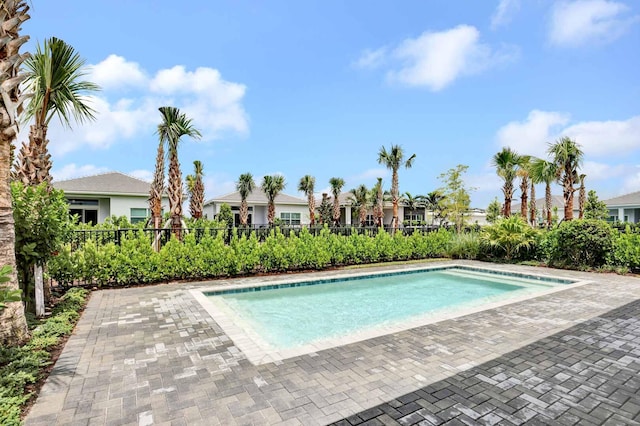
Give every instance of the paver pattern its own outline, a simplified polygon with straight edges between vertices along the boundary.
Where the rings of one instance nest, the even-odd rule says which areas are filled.
[[[508,265],[490,265],[495,268],[592,280],[591,284],[446,321],[263,365],[252,365],[187,290],[208,286],[212,283],[174,284],[94,292],[85,312],[25,422],[29,425],[202,425],[264,424],[393,423],[503,424],[529,422],[567,424],[577,423],[633,424],[640,409],[638,397],[640,362],[638,358],[640,301],[640,278],[550,270]],[[217,281],[224,283],[277,281],[280,277],[272,276]],[[302,274],[301,279],[329,276],[338,271]],[[457,262],[483,267],[479,262]]]

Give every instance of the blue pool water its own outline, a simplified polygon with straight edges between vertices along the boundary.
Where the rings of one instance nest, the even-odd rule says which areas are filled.
[[[554,284],[540,279],[514,278],[508,276],[448,269],[405,274],[396,274],[379,277],[374,276],[312,285],[307,283],[294,287],[231,293],[226,291],[221,294],[207,296],[222,301],[233,314],[238,317],[236,323],[250,328],[271,346],[278,349],[291,348],[323,339],[338,337],[357,331],[380,325],[390,324],[447,307],[464,305],[474,301],[488,300],[509,293],[540,290]]]

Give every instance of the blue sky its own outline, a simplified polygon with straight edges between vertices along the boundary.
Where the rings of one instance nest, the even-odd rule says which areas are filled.
[[[345,192],[363,183],[370,187],[380,175],[388,188],[391,175],[376,162],[379,147],[400,144],[407,154],[417,154],[413,168],[400,171],[400,190],[423,195],[443,185],[437,176],[458,164],[468,165],[467,185],[478,188],[472,194],[472,206],[483,208],[500,193],[500,183],[489,161],[505,145],[523,154],[545,156],[547,144],[566,134],[583,146],[588,189],[596,189],[601,199],[640,189],[640,3],[629,0],[500,0],[491,1],[427,0],[395,2],[373,0],[321,1],[196,0],[186,3],[162,0],[56,1],[32,0],[30,17],[22,31],[32,37],[27,49],[53,35],[74,46],[92,67],[88,78],[102,85],[102,91],[90,100],[99,114],[95,123],[74,126],[72,132],[53,122],[49,131],[54,179],[60,180],[115,170],[151,180],[155,159],[160,105],[175,105],[187,113],[204,135],[200,142],[184,138],[179,153],[184,175],[192,172],[194,159],[204,162],[207,198],[231,192],[240,173],[251,172],[259,181],[264,174],[282,173],[288,182],[285,192],[296,196],[298,179],[307,173],[315,176],[318,193],[326,189],[332,176],[345,178]]]

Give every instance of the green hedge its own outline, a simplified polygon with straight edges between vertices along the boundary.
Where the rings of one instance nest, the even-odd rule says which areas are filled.
[[[187,234],[182,242],[172,239],[158,252],[154,252],[145,236],[129,234],[117,245],[113,243],[99,245],[92,241],[85,243],[81,249],[72,252],[68,244],[47,266],[50,277],[63,285],[78,281],[100,285],[125,285],[185,279],[200,279],[231,276],[251,273],[319,269],[336,266],[388,261],[441,257],[446,255],[453,233],[445,230],[429,233],[416,233],[406,236],[399,232],[393,235],[381,230],[375,236],[367,234],[335,235],[325,228],[317,235],[313,235],[303,228],[298,235],[285,236],[276,227],[263,242],[259,242],[255,234],[249,236],[232,234],[229,244],[225,243],[223,234],[213,236],[205,235],[197,242],[194,234]]]

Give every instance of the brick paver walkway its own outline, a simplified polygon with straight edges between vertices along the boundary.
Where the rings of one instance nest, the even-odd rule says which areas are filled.
[[[505,265],[489,265],[494,268],[591,280],[591,284],[442,322],[263,365],[252,365],[188,291],[211,283],[165,285],[95,292],[77,327],[26,420],[26,425],[138,425],[327,424],[331,422],[425,424],[446,422],[480,424],[534,422],[548,424],[596,423],[633,424],[640,409],[638,394],[640,301],[640,279],[606,274],[593,274]],[[218,281],[224,283],[278,281],[278,276]],[[343,270],[302,275],[304,279],[344,274]],[[474,261],[465,264],[485,266]]]

